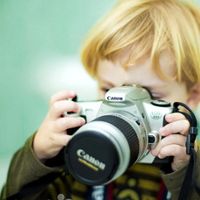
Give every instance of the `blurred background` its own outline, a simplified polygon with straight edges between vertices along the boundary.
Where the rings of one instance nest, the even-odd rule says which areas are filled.
[[[97,95],[96,89],[97,85],[95,81],[87,75],[83,68],[79,58],[79,52],[81,43],[89,29],[104,15],[111,9],[117,0],[103,0],[99,1],[89,0],[36,0],[32,1],[26,0],[1,0],[0,3],[0,97],[0,187],[1,189],[5,181],[9,163],[15,151],[23,146],[28,137],[32,135],[38,128],[47,114],[49,107],[49,101],[52,94],[62,90],[75,90],[78,94],[79,100],[96,99]]]

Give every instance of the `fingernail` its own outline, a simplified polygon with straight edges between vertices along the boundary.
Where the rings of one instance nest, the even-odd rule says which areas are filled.
[[[172,114],[167,114],[166,116],[166,120],[169,122],[170,122],[174,119],[173,118]]]
[[[82,125],[86,124],[85,123],[85,119],[83,117],[82,119]]]
[[[75,96],[76,95],[75,91],[70,91],[70,95],[73,96]]]
[[[161,159],[162,159],[161,155],[159,153],[158,157]]]
[[[152,149],[154,150],[151,150],[151,152],[153,156],[158,156],[158,153],[156,149]]]
[[[163,126],[162,129],[161,127],[159,131],[160,135],[164,136],[165,134],[165,128]]]
[[[81,106],[80,106],[77,104],[76,103],[77,107],[77,112],[80,112],[81,110]]]

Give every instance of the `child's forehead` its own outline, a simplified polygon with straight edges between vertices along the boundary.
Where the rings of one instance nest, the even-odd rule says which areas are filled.
[[[130,84],[128,85],[136,84],[145,85],[143,84],[150,83],[161,84],[161,80],[160,79],[152,69],[150,68],[149,63],[149,58],[145,58],[143,61],[136,64],[127,68],[124,67],[124,66],[120,60],[113,62],[109,60],[102,60],[98,63],[97,76],[98,81],[113,82],[117,82],[120,84]],[[118,84],[114,84],[112,85],[116,85]]]
[[[152,69],[155,73],[159,71],[160,69],[164,74],[164,75],[168,77],[172,77],[175,75],[177,68],[176,63],[174,57],[170,51],[163,51],[159,56],[159,65],[157,66],[151,66],[152,61],[151,58],[151,53],[147,53],[143,55],[140,59],[135,62],[135,59],[130,56],[132,56],[131,52],[127,52],[126,50],[120,57],[116,58],[113,60],[104,59],[100,59],[96,67],[97,67],[97,74],[105,64],[107,66],[113,65],[112,66],[112,70],[117,70],[117,68],[121,67],[128,71],[132,69],[140,67],[141,69],[141,66],[145,65],[146,69],[147,70],[152,71]],[[111,68],[107,67],[103,69],[105,73],[105,70],[110,70]],[[132,61],[133,59],[133,63]]]

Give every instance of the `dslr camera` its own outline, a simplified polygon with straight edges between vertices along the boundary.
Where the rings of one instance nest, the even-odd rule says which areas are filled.
[[[100,101],[81,102],[77,102],[81,108],[80,113],[69,113],[64,116],[81,116],[85,118],[87,123],[81,127],[74,133],[72,138],[68,144],[64,149],[64,158],[67,170],[71,173],[74,178],[87,185],[95,185],[106,184],[114,180],[124,173],[127,169],[135,163],[168,163],[170,159],[160,159],[153,156],[150,152],[158,143],[162,138],[158,130],[166,124],[165,117],[166,113],[172,113],[173,109],[170,103],[163,100],[153,100],[148,90],[142,87],[135,85],[132,86],[121,86],[110,89],[106,94],[104,100]]]

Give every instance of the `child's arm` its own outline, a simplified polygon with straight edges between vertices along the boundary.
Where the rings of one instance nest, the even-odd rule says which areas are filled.
[[[67,129],[80,126],[85,123],[84,119],[79,117],[75,118],[63,118],[62,115],[65,111],[68,112],[72,111],[76,112],[80,109],[75,102],[65,100],[75,96],[75,92],[66,91],[62,91],[52,96],[50,103],[50,108],[48,113],[44,121],[38,131],[34,135],[29,138],[23,148],[16,152],[11,162],[7,179],[7,181],[2,191],[1,195],[1,199],[8,197],[20,191],[23,187],[32,182],[52,172],[57,171],[63,167],[63,166],[54,167],[52,168],[45,165],[45,161],[56,156],[65,145],[67,144],[71,137],[67,135]],[[36,194],[27,197],[26,199],[30,200],[35,199],[41,200],[49,198],[49,190],[47,187],[46,189]]]

